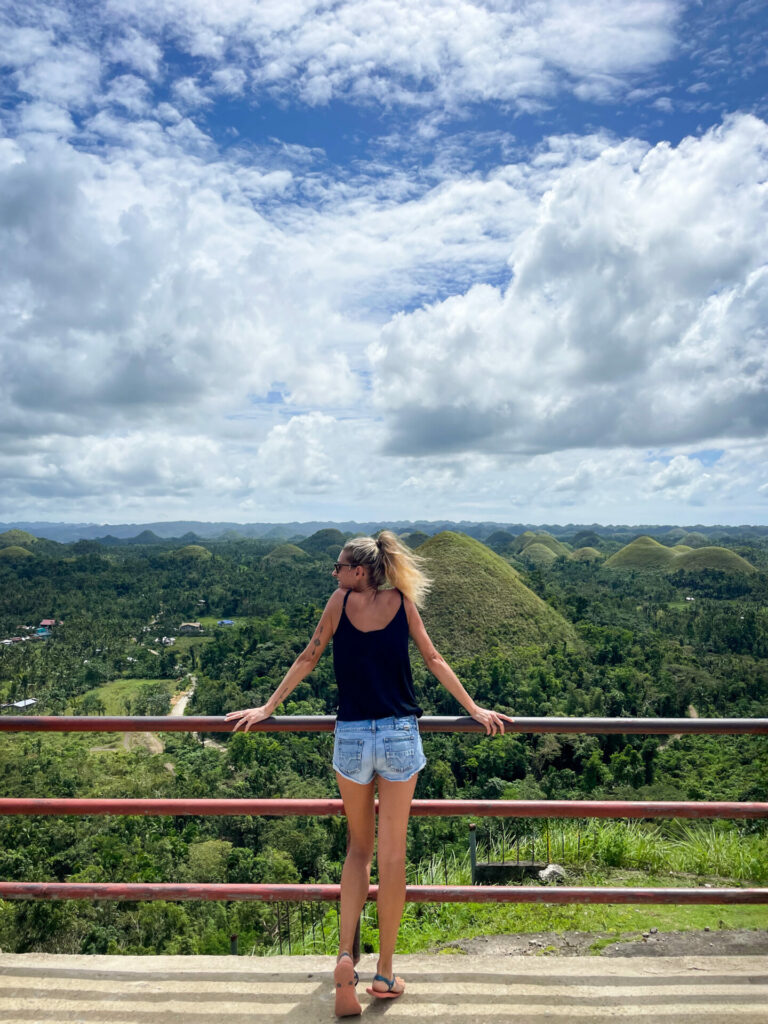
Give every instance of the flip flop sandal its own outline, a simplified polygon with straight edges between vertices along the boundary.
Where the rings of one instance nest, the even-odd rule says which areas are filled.
[[[341,953],[334,972],[335,992],[335,1013],[337,1017],[359,1016],[362,1012],[362,1008],[354,988],[358,984],[359,978],[354,966],[352,958],[349,953]]]
[[[390,980],[379,974],[375,974],[373,981],[383,981],[388,986],[388,990],[385,992],[377,990],[372,987],[367,988],[366,991],[368,994],[380,999],[391,999],[399,997],[405,990],[405,986],[399,991],[393,992],[392,990],[397,980],[395,974]]]

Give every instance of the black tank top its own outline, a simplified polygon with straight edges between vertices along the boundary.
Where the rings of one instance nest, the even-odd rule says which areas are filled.
[[[400,606],[393,619],[384,628],[364,632],[353,626],[346,613],[346,605],[350,591],[345,595],[341,618],[333,639],[333,659],[338,691],[338,721],[355,721],[412,715],[420,717],[423,713],[416,700],[408,651],[409,629],[402,593]]]

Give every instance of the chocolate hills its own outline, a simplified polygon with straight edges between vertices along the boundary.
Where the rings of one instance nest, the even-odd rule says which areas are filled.
[[[711,569],[728,573],[752,573],[757,571],[748,561],[729,549],[717,546],[710,546],[694,548],[685,543],[671,547],[666,547],[650,537],[644,536],[637,538],[606,560],[605,567],[611,569],[651,570],[697,572]],[[683,540],[687,541],[692,536],[688,534]]]
[[[416,550],[426,559],[426,571],[433,580],[433,588],[426,600],[423,616],[426,627],[439,651],[449,657],[464,657],[488,650],[494,643],[507,650],[520,645],[548,647],[553,643],[579,644],[572,625],[529,589],[513,567],[483,544],[465,535],[446,531],[432,537]]]

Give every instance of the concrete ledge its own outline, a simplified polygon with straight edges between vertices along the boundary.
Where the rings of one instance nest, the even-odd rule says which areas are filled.
[[[768,1020],[768,959],[758,956],[606,959],[595,957],[533,957],[527,956],[417,955],[397,957],[396,967],[409,986],[402,999],[376,1002],[364,993],[375,969],[375,957],[365,956],[358,965],[363,1019],[375,1020],[386,1014],[387,1024],[403,1021],[440,1020],[448,1024],[491,1022],[587,1024],[612,1018],[647,1024],[766,1024]],[[142,957],[1,954],[0,1020],[5,1024],[139,1024],[251,1024],[260,1020],[286,1020],[294,1024],[333,1021],[332,960],[326,957]]]

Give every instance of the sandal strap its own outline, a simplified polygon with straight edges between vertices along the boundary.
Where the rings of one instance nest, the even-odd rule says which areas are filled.
[[[388,986],[388,990],[391,991],[395,984],[396,978],[395,974],[390,980],[380,974],[375,974],[373,981],[382,981]]]

